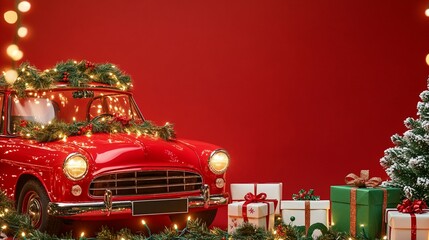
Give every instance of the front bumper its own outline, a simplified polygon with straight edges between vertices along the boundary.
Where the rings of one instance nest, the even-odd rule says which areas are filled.
[[[59,217],[83,217],[88,215],[95,216],[108,216],[112,213],[117,214],[122,214],[120,213],[128,214],[132,212],[133,201],[112,201],[110,191],[106,190],[104,201],[96,202],[67,203],[61,202],[49,202],[47,211],[49,215]],[[222,194],[210,195],[209,192],[204,192],[199,196],[195,196],[187,197],[188,207],[189,209],[198,208],[207,208],[225,205],[228,203],[229,199],[227,194]],[[153,199],[146,201],[154,201]],[[169,214],[167,212],[162,214]]]

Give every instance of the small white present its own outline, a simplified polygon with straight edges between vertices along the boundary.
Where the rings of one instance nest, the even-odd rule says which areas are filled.
[[[320,200],[316,201],[304,200],[286,200],[281,202],[282,219],[285,224],[289,224],[299,226],[305,226],[306,230],[312,225],[316,223],[321,223],[328,227],[329,222],[329,218],[330,200]],[[313,232],[312,237],[315,239],[323,233],[317,230]],[[291,217],[294,217],[294,221],[291,222]]]
[[[228,204],[228,233],[232,233],[245,222],[249,222],[257,227],[261,227],[267,230],[271,230],[274,226],[274,202],[254,202],[246,204],[246,201],[241,201]]]
[[[256,195],[262,193],[266,194],[268,200],[277,200],[279,206],[275,210],[275,214],[280,214],[280,205],[282,197],[282,183],[235,183],[230,185],[231,193],[231,198],[233,202],[239,201],[243,201],[246,194],[250,192]]]
[[[401,240],[405,239],[416,240],[429,240],[429,209],[426,209],[424,213],[419,214],[417,213],[413,214],[407,213],[403,213],[396,210],[387,209],[387,214],[388,235],[388,239],[393,240]]]

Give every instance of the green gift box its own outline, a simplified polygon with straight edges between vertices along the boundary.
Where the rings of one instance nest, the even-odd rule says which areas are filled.
[[[384,199],[383,188],[377,187],[375,188],[356,188],[356,206],[355,204],[356,218],[355,220],[356,224],[356,234],[365,232],[369,239],[382,239],[382,233],[382,227],[384,223],[383,200]],[[340,232],[350,232],[351,214],[351,189],[356,187],[346,186],[331,186],[330,192],[331,206],[331,221],[333,229]],[[387,193],[387,208],[396,208],[397,204],[400,203],[402,196],[402,191],[398,188],[392,188],[386,187]]]

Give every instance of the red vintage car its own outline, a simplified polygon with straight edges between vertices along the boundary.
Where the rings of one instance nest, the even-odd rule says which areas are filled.
[[[169,214],[171,219],[184,218],[190,214],[197,218],[201,218],[209,224],[213,221],[218,207],[228,203],[228,195],[225,191],[225,173],[230,161],[228,153],[218,146],[201,142],[178,139],[174,137],[171,125],[158,127],[145,120],[136,104],[130,91],[119,88],[113,84],[103,84],[95,82],[88,82],[82,87],[71,86],[68,82],[57,81],[44,88],[17,90],[8,86],[0,91],[0,104],[3,114],[1,119],[2,133],[0,140],[0,188],[15,201],[18,211],[29,215],[34,226],[42,231],[55,232],[63,219],[78,220],[115,220],[144,215]]]

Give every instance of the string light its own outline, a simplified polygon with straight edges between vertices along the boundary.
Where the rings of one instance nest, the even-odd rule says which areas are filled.
[[[18,46],[15,44],[10,44],[7,48],[6,52],[8,56],[12,56],[14,52],[15,51],[19,50]]]
[[[28,29],[25,27],[20,27],[18,30],[17,35],[18,33],[18,36],[22,38],[26,36],[28,32]]]
[[[23,1],[18,4],[18,9],[19,11],[25,13],[23,12],[28,12],[30,10],[31,6],[31,4],[27,1]]]
[[[12,85],[16,80],[18,76],[18,74],[16,70],[12,69],[8,70],[4,73],[4,75],[6,82]]]
[[[4,13],[4,19],[7,23],[12,24],[16,23],[18,19],[18,15],[15,11],[11,10]]]
[[[428,18],[429,16],[429,6],[425,11],[425,14]]]
[[[18,3],[15,9],[13,10],[6,11],[3,16],[5,21],[9,24],[16,24],[16,30],[14,39],[12,44],[8,46],[6,51],[7,55],[11,58],[12,62],[11,67],[14,68],[16,67],[16,62],[23,58],[24,54],[17,45],[19,38],[22,38],[28,35],[28,28],[22,26],[20,21],[21,13],[25,13],[29,11],[31,7],[31,3],[25,0],[21,1],[15,1]]]

